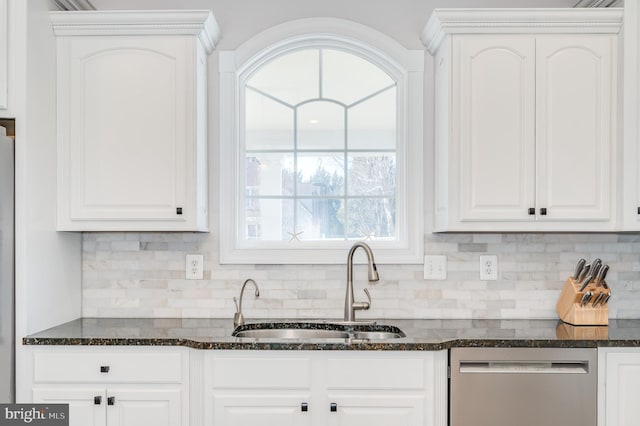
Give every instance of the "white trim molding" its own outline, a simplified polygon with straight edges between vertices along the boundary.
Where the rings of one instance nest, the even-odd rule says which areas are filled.
[[[397,153],[398,175],[398,239],[394,241],[369,241],[375,252],[377,263],[396,264],[419,264],[423,262],[424,234],[423,203],[423,89],[424,51],[408,50],[389,37],[375,30],[357,23],[341,19],[323,18],[312,18],[288,22],[269,29],[247,41],[235,50],[219,52],[220,93],[220,192],[221,196],[220,227],[220,264],[326,264],[345,263],[347,250],[355,242],[350,240],[331,242],[305,242],[285,245],[281,242],[254,242],[241,239],[239,198],[243,193],[239,183],[241,144],[241,87],[248,76],[268,60],[287,52],[312,46],[338,48],[364,57],[384,70],[397,80],[398,106],[398,144]]]
[[[212,52],[220,37],[220,29],[212,13],[207,10],[172,10],[136,11],[115,10],[111,11],[85,11],[63,12],[51,12],[50,16],[55,36],[121,35],[196,35],[209,54]]]
[[[457,34],[546,33],[567,34],[584,31],[585,28],[589,29],[589,33],[618,34],[622,28],[623,8],[594,8],[584,9],[562,8],[510,8],[462,9],[435,9],[428,21],[420,37],[430,54],[435,55],[446,35]]]

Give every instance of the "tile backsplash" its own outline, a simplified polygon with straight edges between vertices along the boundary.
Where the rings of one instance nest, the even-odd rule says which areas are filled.
[[[640,318],[640,235],[632,234],[426,234],[425,239],[425,254],[443,254],[447,256],[447,279],[442,281],[423,280],[423,265],[379,265],[380,281],[369,286],[373,302],[370,311],[357,311],[357,318],[483,319],[556,318],[555,303],[566,277],[571,274],[578,258],[583,256],[589,261],[597,256],[612,267],[607,278],[613,293],[610,303],[610,318]],[[261,295],[255,300],[252,291],[245,291],[243,310],[246,318],[342,318],[347,275],[345,265],[218,265],[218,240],[211,234],[189,233],[84,233],[83,238],[83,317],[155,317],[232,318],[235,309],[232,298],[238,295],[243,281],[251,277],[259,283]],[[479,280],[479,257],[482,253],[498,255],[498,281]],[[204,254],[204,280],[185,280],[185,258],[186,254]],[[365,267],[357,264],[354,274],[356,300],[366,299],[362,290],[367,285]]]

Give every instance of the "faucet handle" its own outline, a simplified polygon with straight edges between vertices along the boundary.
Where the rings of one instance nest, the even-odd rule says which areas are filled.
[[[238,305],[238,301],[236,297],[234,295],[233,300],[234,303],[236,308],[236,312],[240,312],[239,306]]]
[[[364,291],[368,299],[368,302],[353,302],[352,306],[354,310],[367,310],[370,308],[371,304],[371,298],[368,290],[365,287]]]

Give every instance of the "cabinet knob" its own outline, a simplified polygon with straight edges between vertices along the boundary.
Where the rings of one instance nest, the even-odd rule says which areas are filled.
[[[113,406],[115,403],[115,397],[112,396],[107,398],[107,403],[109,406]]]
[[[640,215],[640,207],[637,207],[637,214]]]
[[[532,207],[528,209],[528,214],[531,215],[535,215],[535,209],[536,208]]]
[[[547,215],[547,209],[545,208],[541,208],[540,211],[540,215],[545,216]]]
[[[182,207],[177,207],[176,210],[176,214],[178,215],[182,215],[183,211]]]
[[[94,399],[94,404],[96,405],[100,405],[102,401],[102,397],[100,396],[95,396]]]
[[[304,402],[302,403],[301,404],[301,411],[303,412],[307,412],[308,410],[308,403]]]
[[[333,412],[337,412],[337,403],[330,403],[330,411]]]
[[[103,373],[108,373],[110,369],[110,367],[108,366],[100,366],[100,372]]]

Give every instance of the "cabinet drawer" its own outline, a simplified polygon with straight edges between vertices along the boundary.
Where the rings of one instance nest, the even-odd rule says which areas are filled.
[[[311,384],[311,360],[303,357],[243,357],[241,358],[214,358],[212,371],[213,379],[213,386],[217,388],[268,389],[308,389]]]
[[[425,388],[425,367],[423,359],[402,357],[385,359],[357,358],[329,358],[328,363],[327,381],[329,389],[404,389],[409,390]]]
[[[34,383],[87,383],[91,382],[108,383],[114,382],[123,383],[180,383],[182,379],[182,353],[108,353],[86,352],[61,352],[34,352]]]

